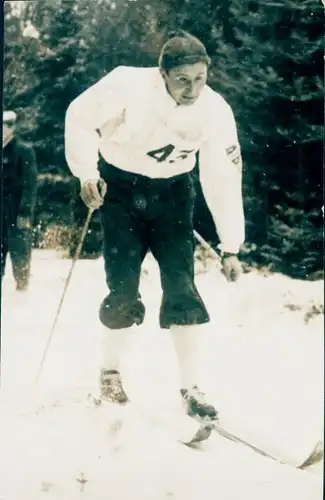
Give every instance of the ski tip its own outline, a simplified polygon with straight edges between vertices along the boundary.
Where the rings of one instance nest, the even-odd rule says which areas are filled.
[[[206,422],[201,424],[194,436],[189,442],[185,443],[186,445],[190,446],[194,446],[202,442],[207,440],[210,436],[212,432],[214,426],[210,423],[206,423]]]
[[[306,459],[298,468],[302,470],[304,470],[320,462],[324,457],[324,446],[322,441],[318,441],[314,448],[312,452]]]

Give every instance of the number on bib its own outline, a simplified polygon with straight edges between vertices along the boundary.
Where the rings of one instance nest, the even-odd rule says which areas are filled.
[[[166,160],[168,158],[175,148],[173,145],[169,144],[169,145],[163,147],[156,150],[151,151],[147,153],[150,156],[157,160],[157,162],[162,162]]]
[[[175,146],[174,146],[170,144],[168,145],[163,147],[156,150],[151,151],[147,153],[148,155],[157,160],[157,162],[162,162],[168,159],[169,158],[175,149]],[[179,160],[186,159],[190,153],[194,152],[194,149],[190,150],[181,150],[177,152],[177,155],[173,155],[173,156],[169,161],[169,163],[173,163],[177,160]]]

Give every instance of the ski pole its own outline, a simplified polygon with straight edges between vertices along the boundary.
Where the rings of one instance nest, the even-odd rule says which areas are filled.
[[[220,258],[219,254],[214,250],[210,244],[206,242],[204,238],[198,233],[194,230],[194,235],[195,237],[204,248],[209,251],[212,256],[216,258],[220,262],[221,259]]]
[[[194,230],[194,235],[195,237],[204,248],[209,251],[212,256],[217,259],[220,265],[221,263],[221,258],[219,254],[214,250],[210,244],[206,242],[204,238],[198,233]],[[236,281],[237,285],[238,287],[238,283]]]
[[[38,372],[35,381],[35,385],[39,378],[43,368],[46,357],[55,329],[60,313],[66,294],[68,287],[73,271],[75,265],[80,256],[82,248],[88,229],[92,216],[94,209],[89,209],[86,220],[84,224],[78,245],[75,254],[73,258],[72,263],[69,274],[66,280],[64,288],[60,301],[48,339],[42,358]]]

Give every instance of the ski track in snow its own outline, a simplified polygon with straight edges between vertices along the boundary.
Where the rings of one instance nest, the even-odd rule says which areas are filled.
[[[72,261],[57,259],[55,252],[33,251],[31,288],[23,295],[15,291],[9,265],[3,286],[2,315],[0,438],[0,500],[88,498],[92,500],[141,500],[218,498],[222,500],[249,499],[280,500],[289,498],[315,500],[322,498],[322,462],[309,471],[301,471],[260,456],[244,446],[228,441],[216,434],[198,450],[192,450],[174,440],[166,431],[140,417],[134,408],[95,407],[86,396],[97,391],[101,328],[97,318],[98,307],[106,292],[102,259],[79,261],[76,266],[38,385],[34,381]],[[205,327],[201,347],[202,363],[201,386],[220,410],[221,418],[235,426],[240,421],[241,428],[289,458],[300,452],[302,442],[308,445],[312,436],[323,436],[323,315],[316,316],[305,326],[303,319],[309,302],[323,303],[323,282],[302,282],[279,275],[264,277],[254,272],[243,276],[238,284],[226,284],[217,267],[211,261],[205,274],[197,262],[197,284],[211,315],[211,323]],[[178,402],[178,374],[168,332],[159,330],[157,321],[161,294],[157,266],[149,254],[144,264],[141,291],[147,312],[145,322],[132,337],[125,356],[123,373],[126,388],[132,400],[158,409]],[[302,310],[291,312],[283,304],[301,304]],[[120,420],[123,426],[119,431],[116,425]]]

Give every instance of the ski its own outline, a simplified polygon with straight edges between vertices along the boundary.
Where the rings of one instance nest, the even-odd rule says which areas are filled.
[[[194,449],[199,447],[204,452],[204,444],[212,438],[213,433],[217,433],[224,438],[228,440],[246,447],[250,449],[259,455],[281,464],[291,466],[305,471],[309,466],[319,463],[323,458],[323,445],[321,441],[317,442],[311,452],[302,463],[290,463],[273,454],[266,451],[246,439],[242,438],[228,430],[217,422],[210,419],[202,419],[176,410],[160,412],[150,410],[142,405],[129,401],[126,405],[121,405],[104,401],[99,398],[92,396],[92,400],[95,406],[107,407],[108,414],[109,430],[110,435],[118,438],[118,434],[123,430],[123,423],[125,419],[132,420],[132,414],[144,419],[163,429],[176,440],[184,445]],[[207,434],[204,439],[196,441],[193,439],[200,427],[206,424],[210,430]]]

